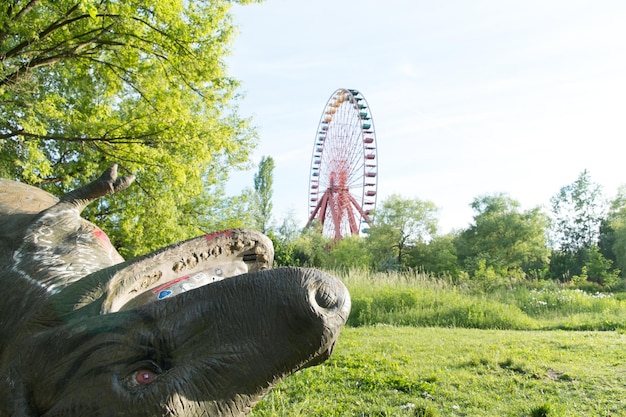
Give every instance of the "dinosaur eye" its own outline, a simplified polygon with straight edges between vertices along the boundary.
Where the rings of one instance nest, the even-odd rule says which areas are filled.
[[[163,372],[160,367],[151,361],[148,361],[138,365],[130,372],[127,375],[123,380],[124,384],[130,389],[137,389],[148,386],[157,380],[160,374]]]
[[[157,376],[155,372],[151,370],[145,369],[141,369],[137,371],[136,371],[134,375],[134,379],[137,384],[142,385],[146,385],[151,384],[155,380]]]

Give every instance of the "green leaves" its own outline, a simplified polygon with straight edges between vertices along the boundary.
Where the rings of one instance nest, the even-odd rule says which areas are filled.
[[[456,242],[459,260],[470,274],[474,274],[478,271],[486,270],[490,267],[497,273],[505,275],[511,271],[522,270],[527,273],[533,270],[542,269],[547,266],[549,251],[546,245],[545,230],[548,224],[547,217],[537,208],[522,212],[519,209],[519,203],[502,194],[476,198],[471,205],[477,213],[474,217],[474,224],[462,232]]]
[[[592,182],[588,171],[584,170],[572,184],[563,187],[551,199],[553,219],[553,238],[555,246],[562,251],[574,253],[583,248],[587,248],[598,243],[600,225],[605,214],[604,202],[602,198],[601,186]]]
[[[379,243],[381,251],[379,255],[385,256],[392,252],[398,261],[398,265],[403,265],[404,250],[418,242],[428,241],[437,231],[436,207],[433,202],[422,201],[418,199],[407,199],[395,194],[388,197],[383,203],[381,208],[376,210],[374,217],[374,224],[370,226],[369,239]]]
[[[89,210],[88,216],[105,220],[116,242],[129,249],[127,255],[199,233],[198,227],[209,222],[210,210],[200,213],[194,210],[194,201],[207,200],[212,186],[224,181],[229,170],[243,167],[257,139],[248,121],[236,113],[233,100],[238,83],[227,75],[223,57],[227,53],[234,31],[229,12],[231,2],[225,0],[188,2],[180,0],[98,2],[90,0],[79,1],[31,2],[23,0],[0,6],[0,105],[3,117],[0,121],[0,162],[4,176],[43,186],[57,195],[91,179],[113,163],[118,163],[123,173],[133,173],[138,176],[137,185],[124,193],[124,204],[112,198]]]
[[[268,232],[270,227],[272,206],[272,197],[273,191],[272,187],[273,183],[273,172],[275,165],[274,161],[272,157],[263,157],[260,162],[258,168],[258,173],[254,175],[255,205],[254,210],[257,228],[264,233]]]

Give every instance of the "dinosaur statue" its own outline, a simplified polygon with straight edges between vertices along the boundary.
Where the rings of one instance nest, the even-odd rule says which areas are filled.
[[[297,268],[272,268],[273,248],[269,238],[252,230],[236,229],[210,234],[172,245],[132,261],[124,261],[102,230],[79,216],[91,201],[126,188],[135,180],[131,175],[118,178],[115,165],[94,182],[70,192],[59,199],[39,189],[8,180],[0,181],[0,417],[66,417],[245,416],[273,385],[295,371],[321,363],[329,357],[350,310],[350,296],[342,282],[318,270]]]

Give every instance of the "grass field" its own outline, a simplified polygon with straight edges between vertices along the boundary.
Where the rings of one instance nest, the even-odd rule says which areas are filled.
[[[626,336],[618,332],[528,331],[399,327],[379,325],[345,329],[331,359],[321,366],[304,370],[288,378],[276,387],[255,409],[251,416],[527,416],[535,417],[548,416],[626,416]]]
[[[621,294],[591,294],[551,283],[515,283],[504,280],[487,283],[453,283],[417,274],[373,274],[351,272],[339,275],[351,291],[353,307],[348,326],[342,333],[333,356],[323,365],[301,371],[283,381],[254,408],[252,416],[399,416],[508,416],[523,417],[626,416],[626,301]]]

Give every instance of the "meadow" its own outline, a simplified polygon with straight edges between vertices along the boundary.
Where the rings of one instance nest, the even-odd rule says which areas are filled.
[[[453,282],[416,273],[372,274],[360,271],[337,273],[350,289],[353,307],[347,327],[343,330],[332,357],[322,365],[300,371],[279,384],[254,409],[252,416],[512,416],[518,417],[577,416],[626,416],[626,300],[623,294],[589,293],[552,282],[516,282],[502,278],[496,282]]]

